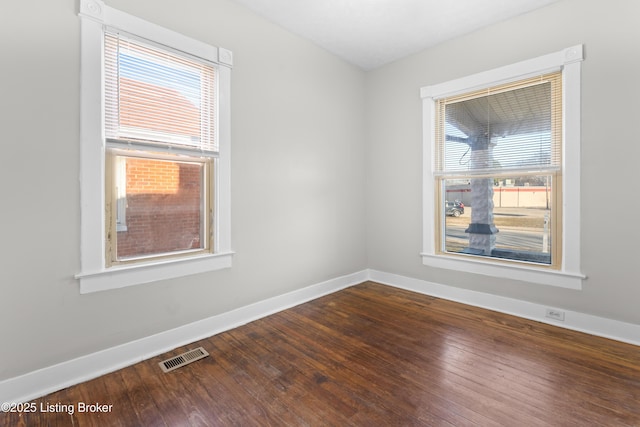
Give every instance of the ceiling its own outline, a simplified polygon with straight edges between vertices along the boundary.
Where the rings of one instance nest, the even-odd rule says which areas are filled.
[[[537,134],[550,131],[552,104],[552,85],[547,81],[513,90],[503,91],[490,95],[478,97],[447,105],[447,121],[468,136],[489,135],[493,137],[501,137],[525,134]]]
[[[253,10],[260,15],[294,33],[311,40],[322,47],[365,70],[370,70],[445,41],[558,1],[554,0],[234,0]]]

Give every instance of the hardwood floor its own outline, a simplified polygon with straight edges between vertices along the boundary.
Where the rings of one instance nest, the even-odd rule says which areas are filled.
[[[243,426],[282,425],[339,426],[640,426],[640,347],[629,345],[473,307],[368,282],[279,313],[88,382],[54,393],[33,402],[37,405],[67,405],[72,411],[0,414],[1,426],[180,426],[234,425]],[[201,345],[211,356],[164,375],[156,363]],[[79,402],[113,405],[109,413],[78,413]]]

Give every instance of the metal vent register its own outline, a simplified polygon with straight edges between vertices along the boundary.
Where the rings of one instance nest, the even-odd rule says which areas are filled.
[[[198,347],[198,348],[191,350],[170,359],[158,363],[165,373],[179,368],[188,364],[196,361],[208,356],[210,354],[202,347]]]

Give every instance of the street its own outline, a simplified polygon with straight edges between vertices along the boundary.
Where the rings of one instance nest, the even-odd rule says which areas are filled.
[[[543,252],[542,248],[543,240],[543,235],[542,231],[534,231],[531,229],[503,228],[499,228],[499,232],[496,236],[496,246],[497,248],[527,251]],[[468,226],[448,225],[446,231],[446,241],[447,251],[454,247],[467,247],[468,235],[465,230]]]
[[[494,208],[494,222],[499,231],[496,235],[496,248],[503,249],[521,251],[548,252],[549,246],[543,251],[543,241],[545,217],[549,216],[549,211],[545,209],[525,208]],[[459,217],[446,217],[446,250],[452,252],[458,252],[468,246],[468,234],[464,232],[468,227],[471,220],[472,207],[465,207],[465,213]],[[551,236],[548,236],[547,245],[551,244]]]

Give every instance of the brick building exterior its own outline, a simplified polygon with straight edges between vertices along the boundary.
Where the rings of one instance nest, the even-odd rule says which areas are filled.
[[[199,164],[179,163],[170,161],[130,158],[126,159],[126,231],[118,232],[117,246],[118,258],[160,253],[188,249],[196,249],[201,247],[201,225],[202,215],[200,203],[201,199],[203,166]]]

